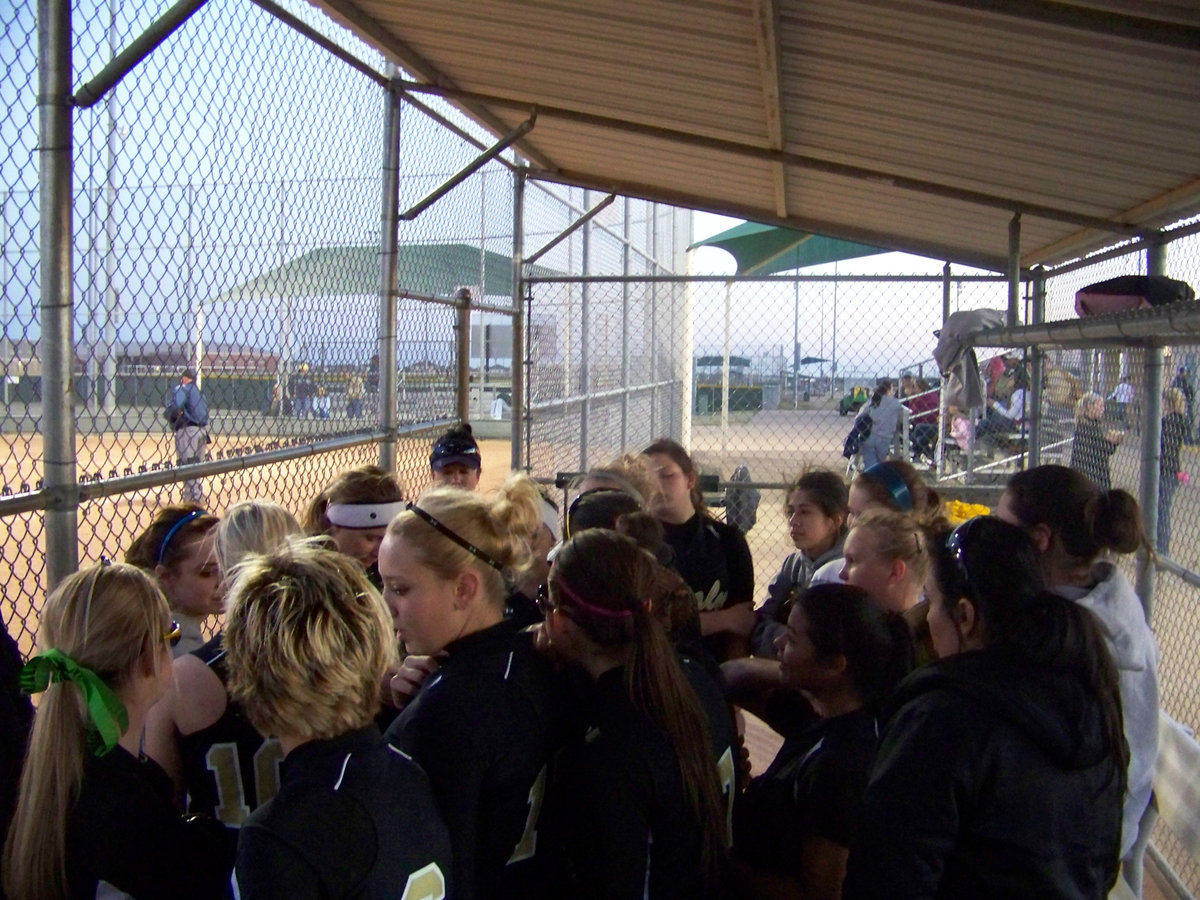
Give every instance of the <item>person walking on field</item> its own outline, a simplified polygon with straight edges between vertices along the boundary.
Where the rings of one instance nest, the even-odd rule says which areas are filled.
[[[178,463],[184,465],[201,462],[207,459],[207,443],[208,409],[206,401],[196,382],[196,372],[189,368],[181,372],[179,384],[168,394],[166,401],[167,417],[173,429]],[[191,479],[184,482],[183,501],[202,504],[204,500],[203,491],[199,480]]]

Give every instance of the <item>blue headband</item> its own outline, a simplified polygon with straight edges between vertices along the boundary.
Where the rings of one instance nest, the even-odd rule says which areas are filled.
[[[913,510],[913,501],[908,485],[900,474],[893,468],[885,463],[879,463],[863,471],[863,476],[873,479],[882,484],[889,492],[901,511],[907,512]]]
[[[164,559],[167,547],[172,539],[183,526],[201,516],[206,515],[205,511],[201,509],[194,509],[183,516],[173,524],[164,537],[161,543],[157,556],[157,564],[161,565]]]

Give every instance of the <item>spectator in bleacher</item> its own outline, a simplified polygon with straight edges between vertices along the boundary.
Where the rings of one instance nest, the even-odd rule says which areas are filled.
[[[1160,473],[1156,543],[1156,552],[1169,556],[1171,537],[1171,511],[1175,493],[1179,485],[1182,471],[1181,452],[1183,444],[1187,442],[1186,398],[1178,388],[1169,388],[1164,393],[1161,439]]]
[[[381,585],[377,567],[379,548],[388,524],[405,506],[403,490],[397,479],[377,466],[367,465],[343,472],[311,502],[302,520],[305,532],[311,536],[328,535],[338,551],[355,559],[362,565],[373,584]]]
[[[219,519],[193,504],[165,506],[156,513],[148,528],[133,541],[126,552],[126,562],[153,575],[164,594],[175,618],[181,626],[182,639],[172,645],[177,657],[198,649],[205,643],[203,628],[208,618],[222,614],[224,606],[224,591],[214,549],[215,531]]]
[[[879,737],[878,707],[913,666],[913,650],[908,628],[900,615],[882,610],[862,589],[845,585],[814,585],[791,602],[786,629],[778,639],[781,677],[787,688],[808,694],[820,718],[800,734],[788,737],[765,773],[755,778],[735,808],[735,858],[747,864],[738,868],[745,896],[802,896],[811,900],[830,900],[840,897],[847,856],[860,828],[863,796]]]
[[[929,592],[929,627],[939,659],[919,669],[902,682],[887,704],[879,752],[874,761],[843,889],[846,900],[911,897],[1106,897],[1116,880],[1120,855],[1121,805],[1128,751],[1123,738],[1116,672],[1097,621],[1075,603],[1045,590],[1036,550],[1024,530],[992,517],[977,517],[952,532],[935,532]]]
[[[365,396],[365,383],[362,375],[356,372],[352,372],[347,376],[346,387],[347,417],[356,420],[362,416]]]
[[[434,484],[452,486],[472,491],[477,490],[482,470],[482,462],[480,449],[469,424],[462,423],[452,427],[435,441],[430,458],[430,465]]]
[[[928,382],[906,374],[902,379],[903,402],[910,412],[910,441],[913,460],[918,460],[922,457],[927,457],[933,463],[938,437],[938,426],[940,414],[940,391],[932,390]]]
[[[317,385],[315,389],[315,395],[313,399],[313,410],[315,418],[324,419],[329,419],[331,414],[331,399],[326,389],[323,385]]]
[[[894,386],[890,380],[883,380],[877,385],[869,403],[865,404],[857,413],[855,421],[860,423],[868,414],[872,420],[870,435],[860,443],[861,460],[864,468],[869,468],[890,457],[897,430],[900,428],[901,419],[910,417],[909,410],[893,396]]]
[[[135,567],[103,562],[66,577],[49,596],[42,610],[37,654],[26,664],[21,677],[25,691],[42,694],[34,724],[16,810],[3,858],[3,888],[10,900],[110,897],[167,898],[212,898],[226,896],[236,839],[220,825],[203,818],[184,820],[173,807],[171,781],[157,764],[141,755],[142,734],[148,711],[171,686],[171,645],[180,632],[155,582]]]
[[[1122,832],[1121,857],[1128,853],[1138,836],[1138,825],[1150,799],[1157,746],[1159,707],[1158,648],[1140,600],[1125,575],[1106,556],[1111,553],[1131,553],[1146,545],[1138,503],[1123,490],[1101,491],[1089,478],[1068,467],[1047,465],[1030,469],[1011,477],[995,511],[1000,518],[1023,527],[1033,539],[1047,584],[1053,592],[1074,601],[1097,616],[1118,672],[1125,734],[1130,753]]]
[[[661,438],[642,450],[656,488],[646,502],[648,509],[663,525],[665,543],[673,550],[673,565],[694,592],[699,607],[701,628],[708,651],[718,661],[749,655],[749,637],[755,623],[753,604],[754,581],[752,557],[744,535],[734,526],[718,521],[710,515],[698,486],[699,471],[681,444],[666,438]]]
[[[1026,416],[1029,383],[1028,372],[1022,365],[1016,365],[1011,370],[1013,388],[1007,402],[1001,399],[989,398],[986,415],[977,427],[976,435],[981,438],[985,437],[998,438],[1020,432]]]
[[[1086,475],[1102,490],[1106,491],[1111,488],[1110,458],[1120,446],[1124,436],[1119,430],[1105,430],[1103,423],[1105,401],[1098,393],[1089,392],[1079,400],[1075,413],[1075,429],[1071,445],[1070,466]]]
[[[173,429],[178,463],[184,465],[199,463],[207,459],[208,427],[209,416],[207,403],[197,384],[195,370],[188,368],[181,373],[179,383],[170,393],[166,401],[168,419]],[[203,490],[200,480],[190,479],[183,483],[183,498],[184,502],[203,503]]]

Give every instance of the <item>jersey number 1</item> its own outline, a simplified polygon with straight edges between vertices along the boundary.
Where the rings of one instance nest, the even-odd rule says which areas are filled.
[[[217,792],[216,818],[227,826],[241,827],[252,811],[246,803],[246,794],[237,743],[231,742],[214,744],[208,751],[205,758],[206,766],[213,774]],[[279,788],[278,765],[283,756],[278,740],[271,739],[263,742],[253,756],[256,803],[261,806],[274,797]]]
[[[529,811],[524,831],[507,863],[509,865],[532,857],[536,854],[537,833],[536,828],[542,805],[547,775],[547,766],[543,765],[528,795]]]

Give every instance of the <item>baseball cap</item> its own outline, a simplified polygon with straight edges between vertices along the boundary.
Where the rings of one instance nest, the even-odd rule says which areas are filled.
[[[180,377],[183,378],[185,377],[195,381],[196,377],[196,371],[192,368],[188,367],[183,369],[180,373]]]
[[[456,427],[440,437],[434,444],[430,460],[431,468],[435,471],[439,471],[448,465],[459,464],[474,468],[481,468],[481,459],[479,447],[471,433],[470,426],[465,425]]]

